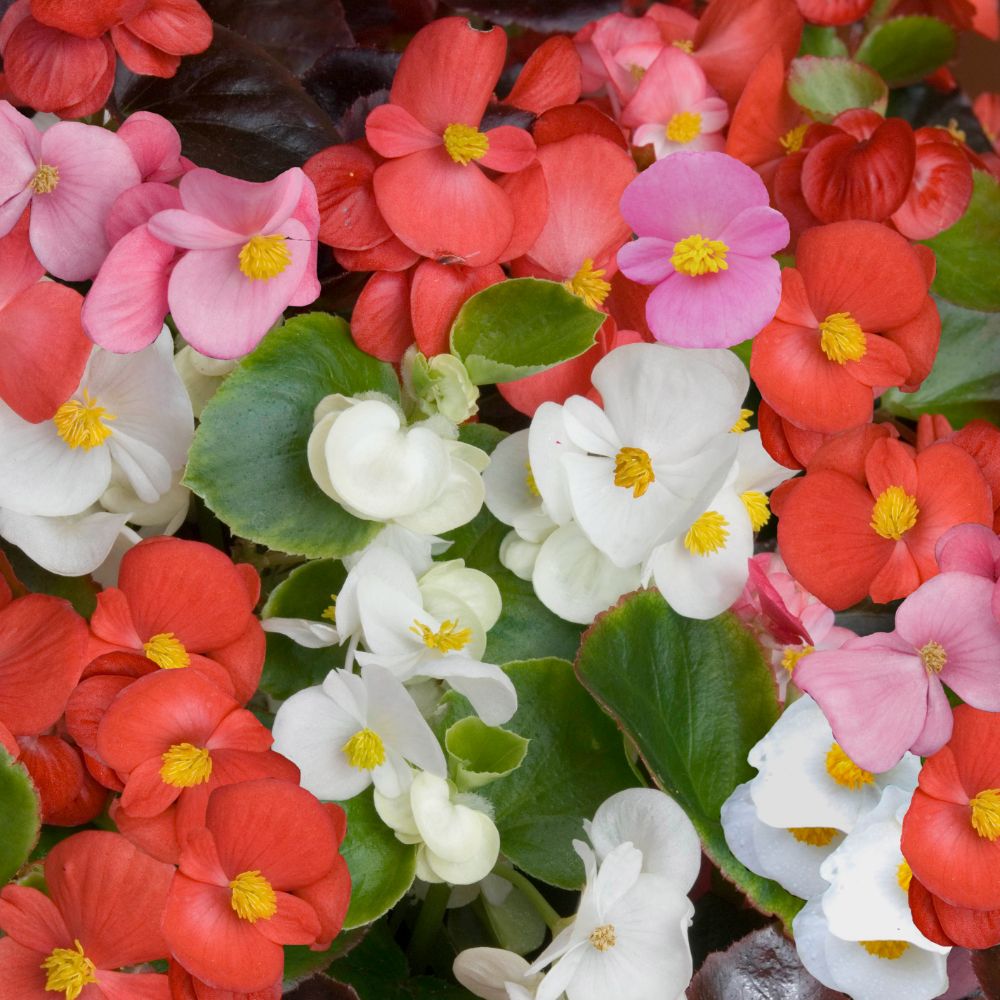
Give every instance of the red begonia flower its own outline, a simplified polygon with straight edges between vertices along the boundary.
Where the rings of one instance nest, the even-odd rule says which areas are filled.
[[[0,995],[6,1000],[51,1000],[54,991],[91,1000],[170,1000],[166,976],[154,973],[123,973],[114,970],[162,959],[169,953],[159,926],[174,869],[145,855],[117,833],[85,830],[55,845],[43,862],[49,896],[33,888],[9,884],[0,894],[0,926],[7,935],[0,939]]]
[[[986,910],[954,906],[932,893],[915,876],[911,879],[908,895],[911,912],[915,925],[928,939],[945,946],[955,946],[978,950],[992,947],[1000,943],[1000,909]]]
[[[18,739],[19,759],[28,771],[39,795],[43,823],[56,826],[77,826],[87,823],[101,813],[107,798],[107,790],[98,783],[86,769],[80,751],[58,735],[42,735],[35,737],[23,736]]]
[[[173,955],[191,974],[218,989],[246,992],[268,989],[282,975],[284,944],[306,944],[325,949],[341,927],[349,896],[350,878],[338,848],[345,829],[342,810],[332,804],[324,806],[304,789],[287,782],[268,779],[242,782],[215,790],[208,803],[205,827],[189,835],[169,893],[162,928]]]

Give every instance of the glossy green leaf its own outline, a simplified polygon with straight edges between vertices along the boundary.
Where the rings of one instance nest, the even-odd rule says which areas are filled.
[[[480,788],[508,774],[521,765],[527,751],[529,741],[515,733],[499,727],[491,727],[474,717],[469,717],[451,725],[445,735],[445,746],[451,766],[452,777],[461,792]]]
[[[560,888],[579,889],[583,882],[583,868],[570,843],[583,834],[583,820],[591,818],[599,805],[613,793],[638,784],[624,754],[621,736],[613,722],[604,715],[573,675],[571,663],[559,658],[548,658],[509,663],[504,668],[518,692],[518,711],[504,727],[530,741],[523,763],[515,771],[481,789],[479,793],[493,803],[503,853],[527,874]],[[467,701],[453,692],[445,696],[444,727],[472,713]]]
[[[939,300],[937,304],[942,320],[941,344],[931,373],[918,390],[912,393],[904,393],[892,388],[882,395],[881,405],[897,416],[913,419],[924,413],[941,413],[957,428],[977,417],[1000,423],[1000,313],[983,313],[970,310]]]
[[[38,839],[40,830],[40,805],[34,786],[25,768],[20,764],[12,760],[7,751],[0,747],[0,887],[7,883],[28,859]]]
[[[304,945],[292,945],[284,947],[285,958],[283,980],[286,986],[300,982],[314,973],[325,970],[331,963],[344,956],[362,941],[365,933],[364,928],[341,932],[333,941],[329,948],[322,951],[314,951]]]
[[[940,296],[966,308],[992,312],[1000,311],[1000,183],[988,173],[974,170],[974,190],[970,204],[962,218],[947,230],[927,242],[937,257],[937,271],[933,288]]]
[[[691,818],[710,856],[759,908],[789,921],[802,903],[772,882],[752,874],[736,861],[726,845],[719,817],[722,805],[735,788],[755,775],[747,760],[748,750],[766,734],[779,715],[774,681],[757,643],[729,613],[708,621],[689,620],[673,611],[655,590],[636,593],[597,619],[585,636],[575,667],[582,682],[633,742],[657,784],[674,797]]]
[[[806,55],[792,60],[788,81],[788,93],[799,105],[820,121],[829,121],[842,111],[852,108],[869,108],[883,114],[888,98],[888,89],[884,81],[872,70],[843,57],[825,57]]]
[[[473,382],[480,385],[517,380],[582,354],[594,344],[597,331],[606,317],[603,313],[591,309],[559,283],[535,278],[519,278],[498,283],[475,294],[462,307],[451,330],[451,349],[464,363]]]
[[[373,921],[393,907],[413,884],[416,867],[416,846],[402,844],[380,818],[375,810],[372,790],[370,789],[341,804],[347,815],[347,834],[340,851],[350,870],[352,887],[350,903],[343,929],[349,930]]]
[[[189,456],[185,481],[235,533],[278,550],[314,558],[341,557],[364,546],[380,531],[380,524],[353,517],[320,490],[309,472],[306,450],[315,407],[327,394],[375,391],[398,398],[398,382],[391,368],[357,349],[343,320],[319,312],[295,317],[269,334],[226,380],[204,410]]]
[[[798,54],[831,57],[848,56],[848,48],[840,38],[835,28],[810,24],[806,24],[803,29],[802,37]]]
[[[866,36],[855,54],[857,61],[870,67],[892,86],[921,79],[940,67],[954,56],[956,45],[955,31],[943,21],[930,16],[906,16],[888,20],[876,25]]]

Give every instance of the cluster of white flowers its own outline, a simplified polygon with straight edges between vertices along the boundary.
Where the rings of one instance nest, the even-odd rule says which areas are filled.
[[[808,902],[792,923],[800,960],[814,977],[830,988],[848,993],[855,1000],[930,1000],[947,990],[947,949],[926,939],[913,924],[907,894],[911,873],[900,850],[901,824],[917,781],[921,761],[909,753],[893,770],[877,775],[860,768],[840,749],[820,708],[808,696],[791,703],[767,736],[754,747],[748,758],[759,774],[735,790],[722,809],[722,822],[728,844],[736,857],[753,872],[776,881]]]
[[[708,619],[729,608],[746,583],[754,533],[770,518],[766,492],[793,474],[767,456],[757,431],[745,431],[747,411],[740,409],[750,383],[745,368],[731,352],[720,350],[682,350],[646,343],[621,346],[596,365],[591,379],[604,405],[574,395],[561,404],[545,403],[537,410],[529,430],[512,435],[498,446],[485,473],[487,507],[500,520],[513,528],[500,549],[503,563],[523,579],[530,579],[540,600],[563,619],[586,624],[623,594],[652,580],[675,610],[691,618]]]

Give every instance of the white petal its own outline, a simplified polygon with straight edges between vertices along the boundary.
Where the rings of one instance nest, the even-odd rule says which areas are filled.
[[[261,619],[261,625],[265,632],[280,634],[292,639],[299,645],[310,649],[325,648],[340,644],[341,640],[336,629],[324,623],[300,618],[272,617]]]
[[[374,805],[379,816],[397,835],[402,834],[406,837],[415,839],[406,841],[411,843],[419,841],[420,837],[419,831],[416,825],[410,803],[410,794],[409,790],[400,795],[390,798],[376,790],[373,797]]]
[[[463,950],[457,955],[453,967],[455,978],[472,993],[483,1000],[508,1000],[508,994],[503,983],[509,982],[519,983],[526,978],[528,963],[523,957],[512,952],[494,948],[480,947]]]
[[[476,713],[487,725],[498,726],[508,721],[517,711],[517,694],[513,684],[500,667],[472,660],[458,654],[451,654],[436,659],[424,661],[418,670],[418,675],[447,681],[450,686],[468,699]]]
[[[737,459],[738,473],[734,486],[736,493],[752,491],[768,492],[781,483],[795,475],[795,470],[788,469],[774,461],[762,445],[759,430],[748,430],[738,435]]]
[[[358,581],[356,593],[360,620],[365,642],[371,652],[379,656],[410,656],[416,652],[425,652],[426,648],[418,635],[411,631],[418,620],[436,632],[441,623],[426,613],[420,600],[412,600],[403,594],[394,586],[375,576],[365,576]]]
[[[624,444],[615,428],[603,410],[593,401],[581,396],[575,395],[568,398],[563,405],[563,422],[570,441],[583,453],[613,458]]]
[[[436,607],[446,608],[450,597],[458,600],[460,607],[467,607],[474,611],[480,627],[485,632],[492,628],[501,614],[502,604],[499,589],[490,576],[478,570],[466,567],[462,559],[438,563],[420,577],[418,583],[425,605],[429,609]],[[447,614],[437,614],[438,619],[455,617]]]
[[[106,443],[117,471],[124,475],[135,494],[145,504],[155,504],[170,488],[173,470],[165,457],[152,446],[117,429]]]
[[[396,523],[410,530],[422,534],[442,534],[469,522],[477,515],[484,502],[485,492],[481,471],[475,465],[464,460],[459,453],[459,442],[448,442],[450,460],[447,475],[433,501],[414,512],[396,517]]]
[[[563,408],[558,404],[546,402],[537,409],[529,430],[529,451],[532,473],[548,514],[557,524],[566,524],[572,516],[572,511],[567,484],[560,459],[563,454],[584,454],[568,438],[563,418]]]
[[[514,525],[518,519],[541,509],[541,497],[529,489],[530,464],[528,454],[528,441],[529,431],[525,429],[510,435],[501,441],[491,453],[491,463],[483,475],[486,492],[485,501],[487,507],[498,520],[509,525]]]
[[[100,512],[87,512],[73,516],[49,517],[20,514],[10,510],[0,509],[0,535],[23,550],[32,560],[51,572],[68,576],[81,576],[94,572],[106,559],[128,518],[128,514],[115,514]]]
[[[369,577],[377,578],[394,587],[405,599],[420,604],[421,598],[414,571],[404,556],[393,548],[372,544],[351,569],[337,597],[336,626],[343,637],[361,634],[361,624],[357,593],[359,581]],[[393,526],[387,526],[377,538],[391,530]]]
[[[538,555],[542,544],[524,540],[516,530],[511,530],[501,542],[498,555],[501,564],[522,580],[531,581]]]
[[[401,754],[393,746],[386,745],[385,750],[385,762],[372,769],[372,780],[376,791],[388,798],[394,798],[407,793],[412,782],[413,772]]]

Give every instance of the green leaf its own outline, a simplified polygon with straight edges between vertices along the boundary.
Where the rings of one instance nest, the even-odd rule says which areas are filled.
[[[919,80],[933,72],[954,56],[956,47],[956,32],[946,23],[936,18],[927,16],[906,16],[885,21],[875,26],[863,40],[855,55],[857,61],[870,67],[892,86]]]
[[[968,208],[963,216],[951,227],[927,242],[937,257],[937,272],[933,288],[940,296],[966,308],[992,312],[1000,311],[1000,185],[988,172],[974,171],[974,191]]]
[[[937,304],[942,319],[942,335],[938,354],[931,372],[918,390],[912,393],[903,393],[896,389],[886,390],[881,399],[881,405],[897,416],[913,419],[924,413],[941,413],[956,427],[978,418],[1000,423],[1000,314],[976,312],[939,300]]]
[[[805,55],[792,60],[788,81],[788,93],[799,105],[821,121],[831,121],[838,113],[851,108],[869,108],[883,114],[888,100],[888,89],[884,81],[872,70],[843,57],[824,57]]]
[[[563,659],[550,658],[508,663],[504,668],[518,692],[518,711],[505,727],[530,741],[522,766],[478,792],[493,803],[503,853],[528,875],[564,889],[580,889],[583,883],[583,868],[570,842],[582,836],[584,819],[591,818],[599,805],[613,793],[638,784],[625,758],[620,734],[611,720],[604,715],[574,677],[571,664]],[[445,696],[445,727],[472,713],[467,701],[453,692]]]
[[[466,301],[454,322],[451,333],[451,351],[463,361],[473,382],[479,385],[520,379],[582,354],[594,344],[597,331],[606,317],[588,306],[557,282],[531,278],[520,278],[501,282],[479,292]]]
[[[452,725],[445,734],[445,746],[453,771],[453,779],[460,791],[467,791],[481,787],[508,774],[520,766],[526,754],[529,741],[514,733],[499,727],[491,727],[474,717],[469,717]]]
[[[297,316],[269,334],[226,380],[204,410],[189,456],[185,481],[235,533],[281,551],[313,557],[341,557],[364,546],[377,534],[382,525],[351,516],[318,488],[309,470],[306,451],[316,405],[326,396],[337,392],[349,396],[373,390],[398,399],[398,383],[391,367],[365,354],[352,343],[345,322],[320,312]]]
[[[28,859],[38,839],[40,830],[40,804],[33,784],[25,768],[13,760],[4,748],[0,746],[0,887],[7,883]]]
[[[798,55],[810,55],[826,57],[840,57],[848,55],[848,49],[837,33],[835,28],[810,24],[806,24],[803,29],[802,38]]]
[[[802,903],[772,882],[752,874],[733,857],[726,844],[719,818],[721,807],[735,788],[755,775],[746,758],[750,748],[765,735],[779,716],[774,680],[756,642],[730,613],[705,622],[682,617],[672,610],[656,591],[635,594],[597,619],[585,636],[575,667],[582,682],[632,740],[657,783],[683,807],[697,829],[710,856],[728,878],[736,883],[760,909],[789,921]]]
[[[365,933],[364,928],[340,933],[326,950],[317,952],[304,945],[285,945],[284,950],[285,955],[283,981],[286,986],[300,982],[312,974],[326,969],[332,962],[344,956],[362,941]]]
[[[287,636],[268,632],[266,657],[260,687],[275,699],[284,700],[303,688],[320,684],[331,669],[343,666],[346,647],[337,646],[315,649],[302,647]],[[333,598],[340,590],[346,577],[346,570],[341,562],[333,560],[317,560],[296,568],[272,592],[262,611],[261,618],[284,617],[323,621],[323,612],[334,603]]]
[[[341,853],[347,863],[352,883],[351,899],[343,929],[349,930],[372,922],[395,905],[413,884],[416,867],[416,846],[402,844],[382,821],[375,810],[371,788],[341,804],[347,815],[347,835],[341,847]]]

